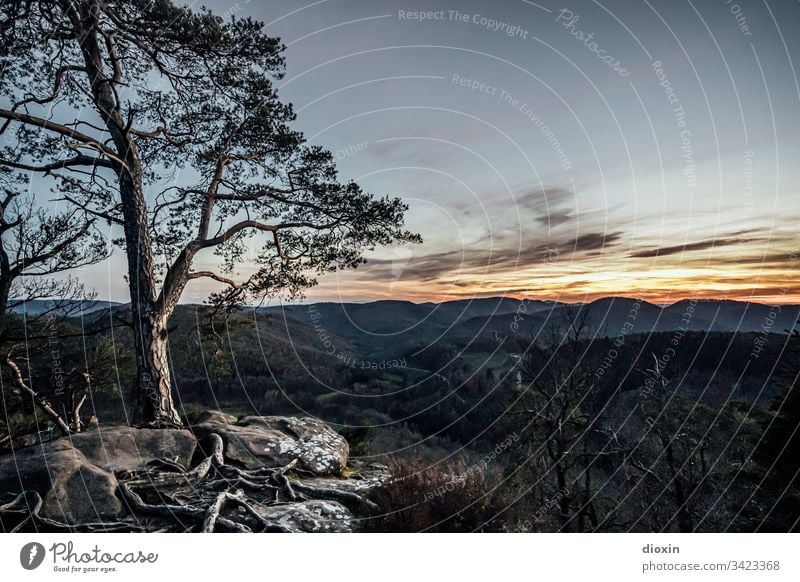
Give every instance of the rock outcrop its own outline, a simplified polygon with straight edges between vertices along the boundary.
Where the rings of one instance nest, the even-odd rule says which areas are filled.
[[[54,442],[26,447],[0,457],[0,492],[15,494],[24,491],[35,491],[43,498],[41,515],[46,518],[69,524],[97,522],[117,517],[122,511],[122,506],[116,495],[118,482],[115,476],[92,463],[83,453],[72,446],[68,439],[60,439]]]
[[[299,469],[321,476],[340,474],[347,464],[349,453],[348,442],[320,420],[306,417],[301,418],[274,416],[248,416],[240,420],[218,411],[209,411],[201,416],[192,429],[199,438],[203,439],[213,432],[219,434],[223,439],[225,456],[229,461],[248,469],[263,467],[281,467],[297,459]]]
[[[114,426],[77,434],[70,437],[72,445],[79,450],[93,463],[104,470],[112,472],[133,471],[144,469],[147,463],[155,459],[168,459],[185,467],[191,463],[198,442],[190,431],[174,429],[141,429],[124,426]]]
[[[218,524],[223,531],[345,532],[354,530],[360,510],[371,504],[364,497],[385,479],[385,466],[358,466],[345,472],[349,454],[347,442],[324,423],[316,419],[271,416],[236,418],[215,410],[203,414],[191,430],[106,427],[44,443],[22,447],[0,456],[0,530],[9,530],[8,515],[17,523],[30,511],[30,495],[41,497],[39,528],[62,527],[51,522],[100,529],[110,525],[141,529],[140,510],[163,527],[178,515],[182,519],[200,519],[214,508],[203,509],[205,503],[217,498]],[[250,516],[260,515],[249,529],[232,521],[249,502]],[[168,495],[177,491],[177,498],[193,498],[185,505],[160,505],[162,492]],[[213,451],[202,451],[198,439],[213,443]],[[183,521],[178,522],[181,531],[187,528]]]
[[[308,477],[302,480],[303,485],[339,491],[345,494],[353,494],[368,496],[377,489],[381,487],[391,479],[391,473],[386,465],[375,463],[366,463],[355,461],[349,468],[348,477],[336,476],[316,476]]]

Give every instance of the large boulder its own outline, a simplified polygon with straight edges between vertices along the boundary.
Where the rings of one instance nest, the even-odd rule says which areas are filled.
[[[347,464],[349,452],[347,441],[322,421],[307,417],[302,418],[275,416],[249,416],[238,420],[215,410],[201,416],[193,429],[198,438],[204,438],[213,433],[219,434],[223,440],[226,461],[249,469],[284,466],[297,459],[299,469],[318,475],[339,475]]]
[[[67,439],[60,439],[54,442],[17,449],[13,453],[0,456],[0,491],[4,494],[16,494],[25,491],[36,491],[43,497],[41,516],[68,524],[95,522],[116,517],[122,513],[122,504],[115,494],[118,484],[114,475],[96,466],[80,451],[73,447]]]
[[[70,438],[73,446],[80,451],[94,464],[108,471],[115,472],[132,472],[143,469],[148,462],[157,459],[168,459],[189,467],[198,442],[189,430],[136,428],[125,426],[113,426],[73,435]]]
[[[258,506],[257,511],[265,518],[272,522],[280,525],[291,533],[347,533],[353,531],[354,518],[350,511],[338,502],[332,501],[313,500],[307,501],[268,506]]]

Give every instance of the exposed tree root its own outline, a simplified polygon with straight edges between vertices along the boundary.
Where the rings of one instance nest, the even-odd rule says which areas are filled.
[[[202,527],[202,532],[207,533],[213,532],[221,511],[225,502],[231,500],[243,500],[243,492],[240,490],[233,494],[226,492],[220,493],[215,500],[206,511]]]
[[[324,499],[332,500],[341,502],[346,505],[354,506],[357,508],[378,509],[378,506],[370,500],[353,492],[343,491],[336,489],[310,485],[300,482],[296,482],[293,487],[307,498]]]
[[[211,452],[197,467],[188,470],[175,461],[163,459],[148,463],[148,469],[138,474],[119,474],[118,494],[130,513],[124,518],[113,522],[70,525],[54,521],[38,515],[42,505],[41,496],[35,492],[24,492],[10,502],[0,506],[0,522],[16,524],[12,531],[30,530],[69,531],[181,531],[215,532],[220,531],[244,533],[255,532],[291,532],[291,528],[258,512],[260,508],[306,500],[321,499],[338,501],[356,509],[376,507],[374,503],[355,493],[304,483],[288,476],[296,473],[297,459],[283,467],[246,470],[225,463],[223,441],[219,434],[210,434]]]
[[[80,524],[69,524],[41,516],[40,512],[43,504],[42,496],[36,491],[25,491],[16,496],[13,500],[0,506],[0,519],[4,522],[14,520],[20,520],[18,524],[9,530],[9,534],[30,529],[38,531],[77,532],[128,532],[145,531],[146,528],[137,523],[124,520],[117,520],[109,522],[84,523]]]

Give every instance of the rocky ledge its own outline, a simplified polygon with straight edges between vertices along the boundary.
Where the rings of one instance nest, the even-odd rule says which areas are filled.
[[[298,463],[297,468],[315,475],[339,475],[347,465],[349,453],[348,442],[319,419],[272,416],[248,416],[241,419],[216,411],[210,411],[203,414],[192,428],[196,436],[202,440],[212,433],[219,434],[223,440],[225,457],[240,466],[250,469],[284,466],[296,459]]]
[[[48,530],[55,531],[216,531],[352,532],[371,505],[369,496],[386,478],[385,468],[378,466],[349,467],[347,441],[318,419],[269,416],[250,416],[239,419],[218,411],[208,411],[189,430],[107,427],[13,450],[0,456],[0,531]]]

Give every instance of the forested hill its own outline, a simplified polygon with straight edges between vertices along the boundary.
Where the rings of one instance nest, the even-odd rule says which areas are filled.
[[[766,334],[770,333],[785,334],[794,328],[800,314],[800,305],[771,305],[733,301],[703,300],[684,300],[664,307],[632,298],[605,298],[583,304],[568,304],[559,302],[495,297],[434,303],[413,303],[408,301],[386,300],[363,303],[336,303],[328,302],[241,308],[242,319],[248,316],[255,322],[255,313],[273,317],[285,324],[274,326],[286,340],[309,349],[341,354],[343,343],[365,357],[381,357],[442,342],[460,344],[492,342],[515,336],[535,338],[542,336],[548,328],[558,327],[565,318],[576,313],[586,313],[591,336],[598,338],[659,332],[721,332]],[[71,309],[73,315],[99,320],[112,312],[123,312],[128,308],[124,304],[102,301],[72,302],[54,307],[53,301],[35,301],[13,307],[16,313],[38,314],[48,309]],[[201,312],[202,306],[182,305],[182,311]],[[183,319],[185,315],[176,314],[175,319]]]
[[[800,314],[800,305],[774,306],[733,301],[683,301],[663,307],[632,298],[606,298],[584,304],[567,304],[558,302],[504,298],[486,298],[435,303],[413,303],[406,301],[379,301],[367,303],[321,303],[267,307],[259,311],[313,325],[318,329],[346,338],[370,352],[403,345],[425,344],[443,339],[459,342],[501,338],[513,335],[540,335],[548,326],[559,325],[567,312],[586,311],[593,336],[614,337],[624,332],[633,334],[682,331],[785,333],[792,329]]]
[[[506,300],[438,304],[383,302],[358,305],[321,304],[239,311],[211,322],[207,307],[181,304],[169,320],[169,356],[180,414],[191,424],[204,409],[221,409],[236,416],[261,415],[313,416],[331,425],[349,440],[351,457],[371,461],[389,456],[415,463],[439,460],[473,463],[515,435],[536,447],[546,423],[553,420],[509,412],[539,410],[543,405],[533,387],[570,386],[570,378],[582,381],[552,396],[580,403],[579,420],[601,428],[591,433],[578,426],[570,438],[574,440],[611,434],[622,449],[642,442],[634,466],[658,466],[661,481],[672,477],[661,465],[659,433],[647,434],[648,405],[664,411],[661,430],[686,435],[686,463],[699,467],[703,457],[727,456],[714,467],[714,487],[730,482],[765,430],[797,372],[796,340],[780,330],[794,309],[728,303],[688,302],[666,309],[633,300],[599,301],[584,307],[590,315],[609,314],[603,328],[593,319],[595,334],[561,335],[568,306]],[[57,353],[62,383],[74,382],[72,368],[86,369],[91,375],[91,398],[85,403],[85,416],[99,419],[101,427],[128,422],[126,403],[136,383],[129,306],[119,305],[70,318],[58,335],[27,354],[30,384],[57,407],[68,404],[59,399],[52,354]],[[36,433],[32,403],[12,394],[8,401],[7,429],[9,436]],[[695,307],[689,323],[712,321],[721,326],[747,322],[749,331],[681,331],[680,324],[689,307]],[[593,467],[601,481],[625,475],[619,469],[628,457],[620,454],[618,461]],[[524,449],[504,455],[492,471],[514,470]],[[613,509],[629,489],[623,481],[610,485],[608,507]],[[539,478],[523,471],[520,484],[509,480],[510,495]],[[661,490],[656,486],[642,490],[644,507]],[[650,515],[643,529],[657,530],[661,515]],[[773,322],[768,333],[756,325],[762,317]],[[601,439],[586,444],[602,450],[610,444]],[[664,378],[661,392],[647,382]],[[678,328],[669,329],[667,317],[677,318]],[[492,486],[478,483],[475,495]],[[698,454],[693,443],[709,443]],[[654,357],[658,359],[659,375],[653,376]],[[697,502],[714,503],[710,493]],[[460,470],[447,466],[444,475]]]

